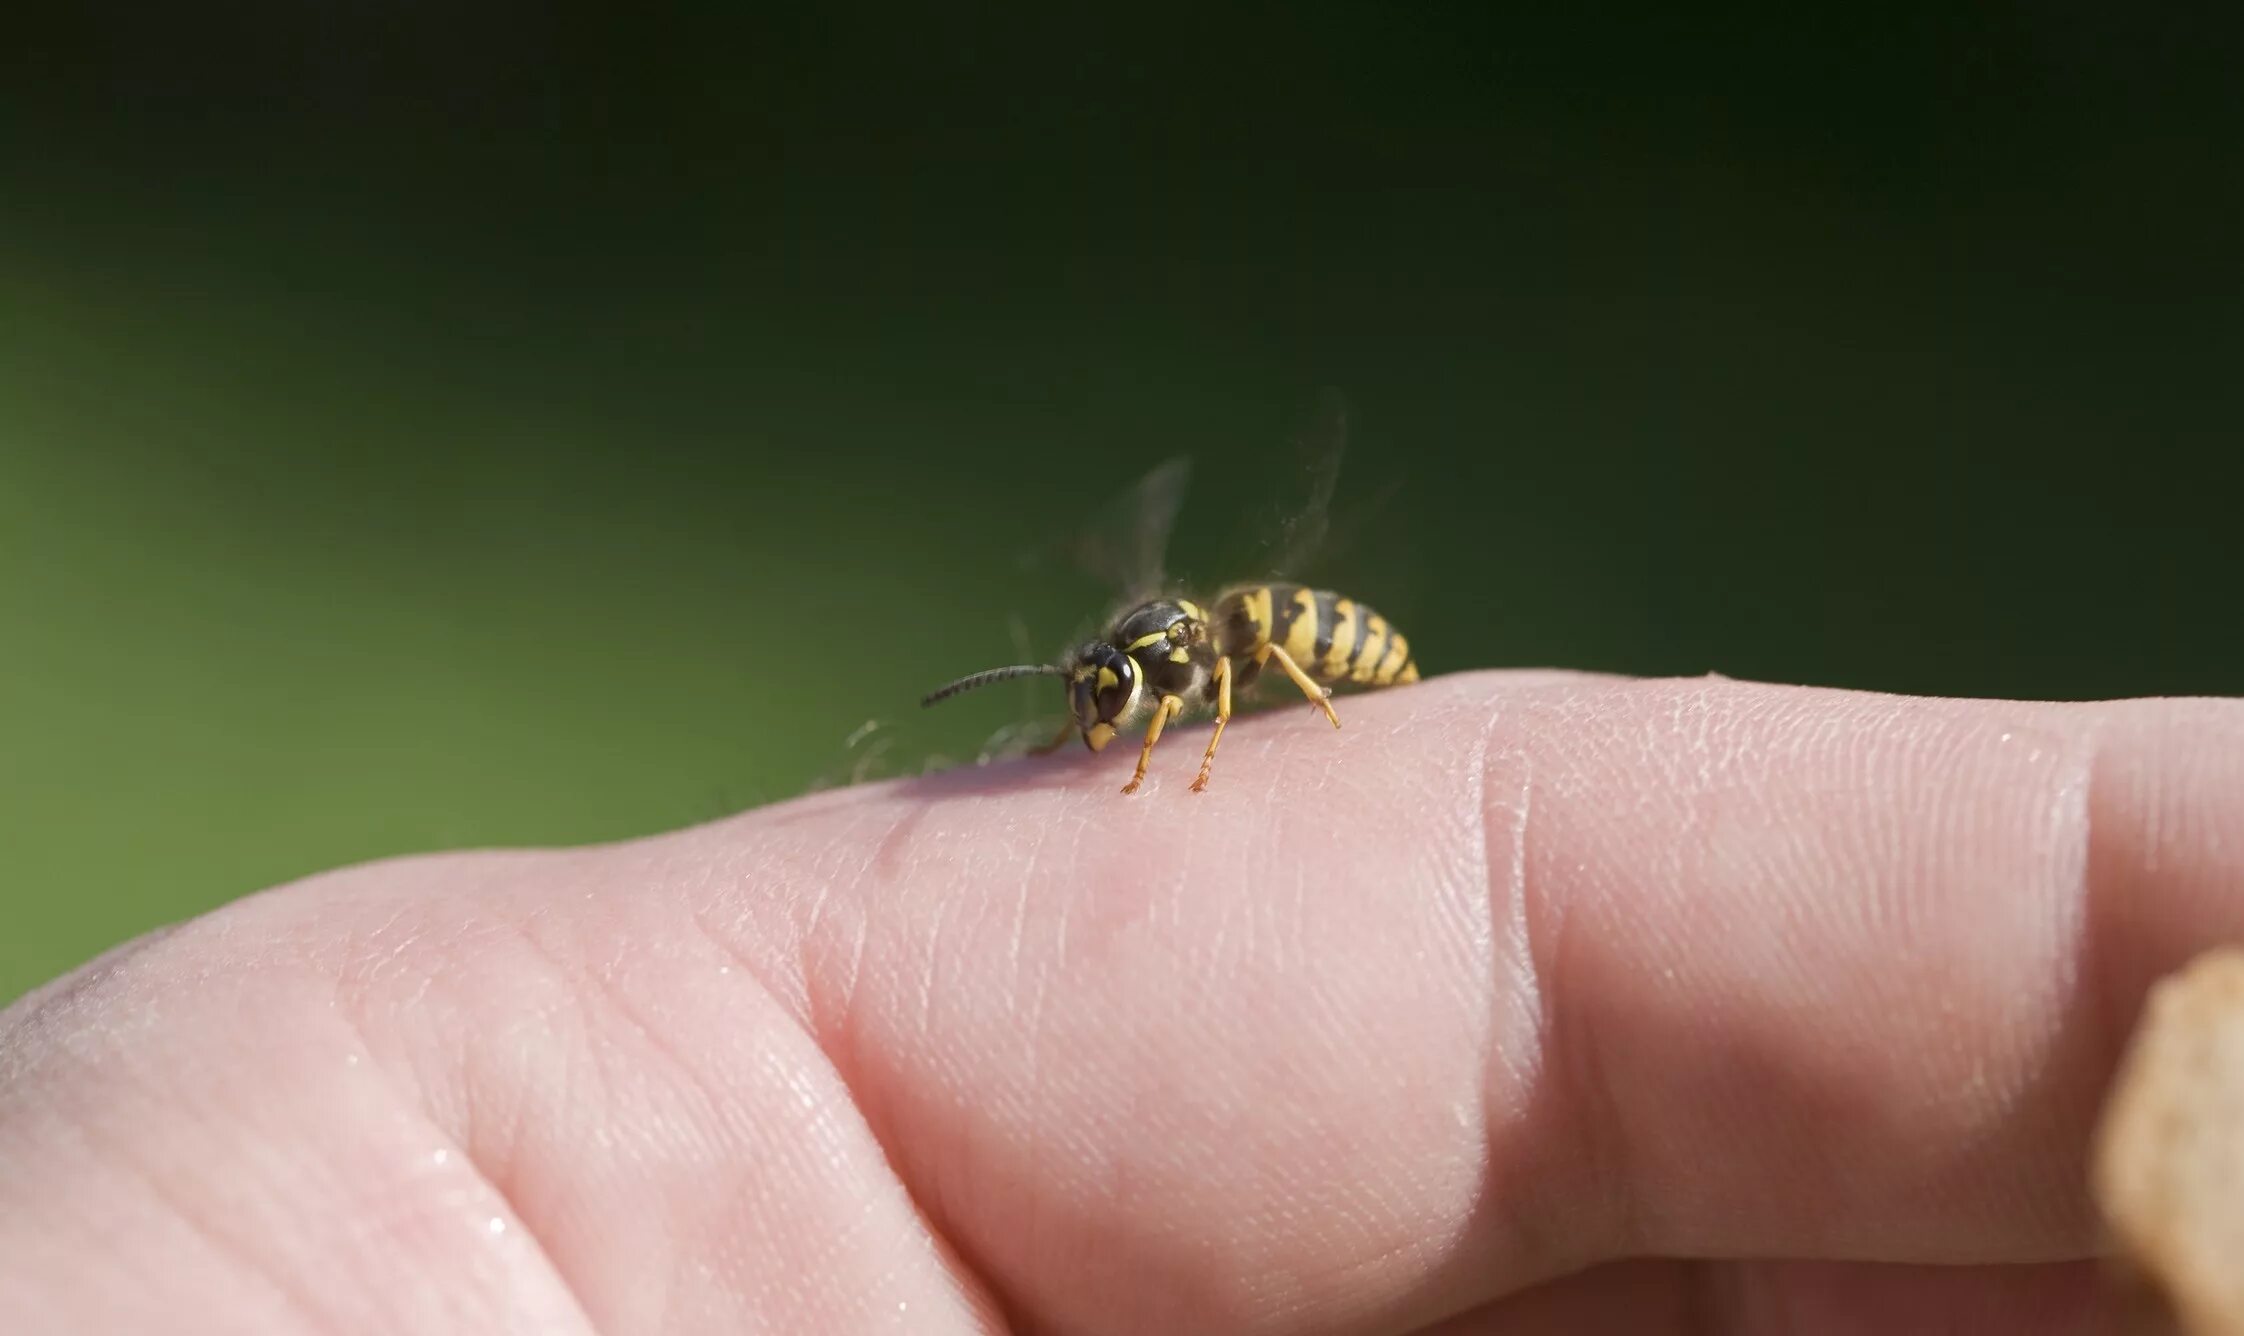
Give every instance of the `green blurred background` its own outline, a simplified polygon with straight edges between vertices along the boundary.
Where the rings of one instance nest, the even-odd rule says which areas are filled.
[[[1100,601],[1095,586],[1016,558],[1168,453],[1198,458],[1177,564],[1219,581],[1249,517],[1285,495],[1286,435],[1327,384],[1357,409],[1343,502],[1398,488],[1332,576],[1405,624],[1429,673],[1505,663],[1738,676],[1921,692],[2077,697],[2244,689],[2233,521],[2244,398],[2237,22],[2213,7],[2138,15],[2094,4],[1508,13],[1499,8],[831,8],[788,16],[425,3],[83,7],[18,24],[0,73],[0,1000],[129,935],[285,878],[395,851],[628,837],[783,798],[848,771],[860,723],[896,720],[886,766],[968,751],[1025,703],[1000,691],[920,716],[919,691],[1012,654],[1016,620],[1047,651]]]

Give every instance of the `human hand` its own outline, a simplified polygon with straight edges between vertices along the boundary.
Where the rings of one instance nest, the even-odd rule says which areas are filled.
[[[0,1013],[0,1309],[9,1331],[1527,1332],[2065,1330],[2095,1321],[2084,1151],[2106,1082],[2149,982],[2244,923],[2244,705],[2210,700],[2057,705],[1920,700],[1729,683],[1481,673],[1343,701],[1341,733],[1287,710],[1234,723],[1209,792],[1187,793],[1198,748],[1163,749],[1144,793],[1122,798],[1113,755],[1032,762],[824,794],[655,839],[593,849],[423,857],[337,872],[251,899],[124,949]]]

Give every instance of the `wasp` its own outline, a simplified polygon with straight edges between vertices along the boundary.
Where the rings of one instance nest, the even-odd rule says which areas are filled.
[[[1103,634],[1079,644],[1050,664],[1019,664],[973,672],[924,696],[923,708],[978,687],[1045,675],[1063,680],[1069,717],[1039,754],[1056,750],[1073,733],[1095,754],[1142,719],[1147,724],[1134,773],[1121,792],[1133,795],[1142,785],[1163,730],[1187,712],[1213,711],[1215,723],[1191,790],[1204,792],[1237,694],[1251,690],[1273,664],[1337,729],[1341,723],[1331,699],[1335,687],[1380,688],[1416,682],[1420,675],[1407,637],[1372,607],[1342,594],[1297,583],[1274,581],[1230,587],[1207,605],[1169,593],[1132,599],[1108,623]],[[1157,469],[1139,491],[1167,516],[1182,486],[1184,460]],[[1151,533],[1165,533],[1166,517],[1146,524]]]

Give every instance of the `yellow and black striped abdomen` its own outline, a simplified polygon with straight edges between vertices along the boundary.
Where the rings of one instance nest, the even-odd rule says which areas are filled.
[[[1259,667],[1269,646],[1276,646],[1320,684],[1382,687],[1419,680],[1407,638],[1372,608],[1335,592],[1288,584],[1270,584],[1243,588],[1226,593],[1212,608],[1212,621],[1218,649],[1229,658]]]

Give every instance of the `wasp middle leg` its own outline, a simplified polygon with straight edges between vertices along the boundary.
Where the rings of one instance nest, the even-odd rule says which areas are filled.
[[[1209,781],[1212,763],[1226,725],[1232,713],[1232,692],[1233,676],[1229,658],[1219,657],[1216,661],[1214,673],[1217,690],[1217,713],[1212,736],[1205,753],[1196,779],[1190,787],[1193,792],[1204,791]]]
[[[1133,777],[1120,791],[1127,795],[1137,791],[1146,775],[1153,749],[1167,722],[1182,710],[1184,702],[1180,696],[1164,695],[1152,716]]]

